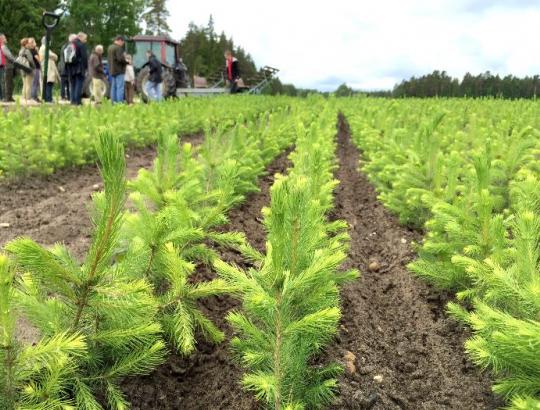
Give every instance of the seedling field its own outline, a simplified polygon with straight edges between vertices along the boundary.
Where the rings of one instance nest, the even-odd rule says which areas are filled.
[[[487,100],[413,100],[239,97],[222,97],[208,100],[186,100],[130,107],[110,106],[7,112],[0,120],[0,408],[15,409],[258,409],[531,409],[540,408],[540,199],[539,166],[540,106],[535,102]]]

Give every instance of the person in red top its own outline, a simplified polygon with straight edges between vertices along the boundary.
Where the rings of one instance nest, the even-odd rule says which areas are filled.
[[[238,92],[238,82],[240,79],[240,73],[238,61],[233,55],[231,51],[227,50],[224,54],[226,61],[226,77],[230,87],[231,94]]]
[[[0,99],[1,99],[7,102],[13,102],[13,88],[14,66],[15,57],[12,54],[7,45],[7,40],[4,34],[0,34]]]

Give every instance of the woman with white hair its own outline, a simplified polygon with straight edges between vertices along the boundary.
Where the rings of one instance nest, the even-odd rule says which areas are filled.
[[[93,97],[96,104],[100,104],[107,91],[107,86],[106,84],[107,78],[105,74],[102,59],[103,54],[104,50],[102,45],[97,45],[94,49],[89,59],[88,64],[88,73],[91,79],[91,85],[92,89],[91,93]]]
[[[42,37],[41,46],[39,50],[39,57],[43,64],[41,65],[42,75],[42,79],[46,82],[45,89],[45,102],[49,103],[53,103],[53,90],[54,84],[60,81],[60,77],[57,66],[58,56],[50,49],[49,52],[47,78],[45,78],[44,67],[45,69],[45,50],[46,38]]]

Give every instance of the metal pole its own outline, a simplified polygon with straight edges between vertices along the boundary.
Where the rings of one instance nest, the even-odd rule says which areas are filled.
[[[41,63],[44,64],[43,76],[42,80],[43,84],[42,91],[42,100],[45,101],[46,97],[46,90],[48,77],[49,61],[49,54],[50,42],[51,30],[47,28],[46,32],[45,49],[45,61]]]
[[[57,14],[50,12],[44,12],[42,18],[42,23],[46,30],[45,50],[44,63],[44,70],[42,81],[43,81],[42,96],[43,101],[45,101],[47,82],[48,76],[50,47],[51,34],[54,29],[58,24],[62,14]],[[52,20],[48,25],[47,20],[48,18]]]

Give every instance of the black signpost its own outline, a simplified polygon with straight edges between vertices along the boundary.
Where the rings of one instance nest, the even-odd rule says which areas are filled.
[[[42,97],[43,101],[45,101],[48,72],[48,65],[50,44],[52,31],[56,28],[61,18],[62,14],[56,14],[52,12],[44,12],[42,18],[42,23],[46,30],[45,53],[44,62],[43,79]]]

